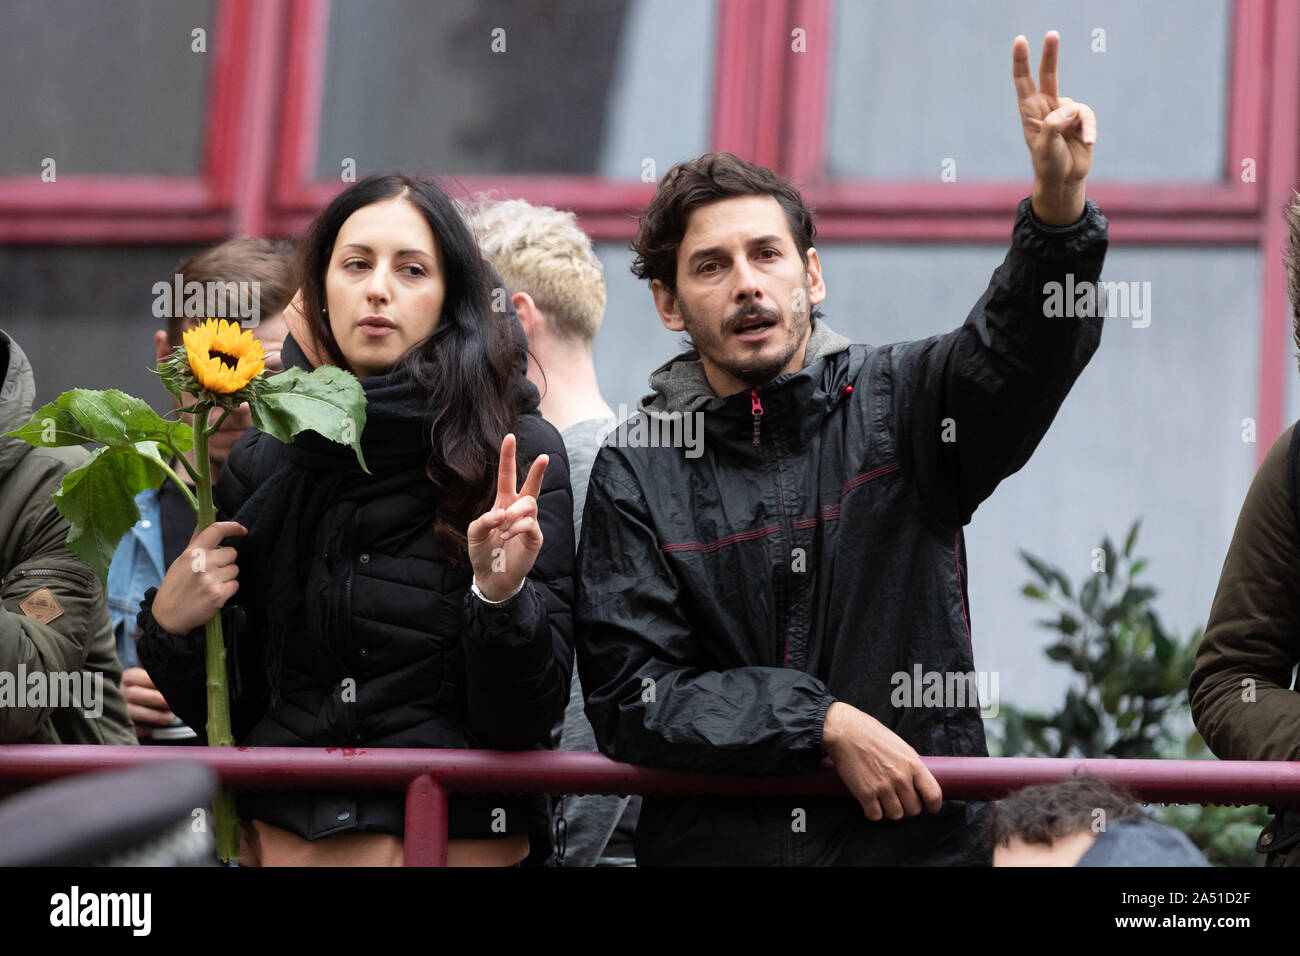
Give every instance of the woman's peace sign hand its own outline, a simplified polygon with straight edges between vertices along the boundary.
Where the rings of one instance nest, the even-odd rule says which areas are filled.
[[[503,601],[515,593],[532,567],[543,544],[543,536],[538,520],[538,499],[549,458],[544,453],[534,460],[522,488],[516,492],[516,437],[507,433],[501,445],[496,499],[491,509],[470,524],[467,533],[469,555],[478,587],[488,601]]]

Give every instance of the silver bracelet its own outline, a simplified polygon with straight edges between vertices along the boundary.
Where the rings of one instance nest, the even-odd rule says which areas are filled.
[[[485,603],[492,605],[499,605],[505,603],[515,597],[523,589],[523,580],[514,592],[506,598],[499,601],[488,600],[479,588],[476,580],[472,580],[471,587],[471,592],[479,599]]]

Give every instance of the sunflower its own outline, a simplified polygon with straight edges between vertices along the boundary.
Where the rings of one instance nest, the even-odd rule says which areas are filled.
[[[209,319],[199,326],[183,333],[183,340],[190,368],[201,386],[214,393],[229,394],[243,389],[265,369],[263,347],[251,331],[243,330],[234,322]]]

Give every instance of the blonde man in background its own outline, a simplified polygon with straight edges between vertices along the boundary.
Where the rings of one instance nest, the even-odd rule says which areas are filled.
[[[540,412],[561,434],[569,459],[574,502],[575,541],[579,541],[588,475],[603,437],[617,424],[613,411],[601,394],[593,361],[593,344],[604,314],[606,295],[603,268],[588,237],[579,227],[574,214],[517,200],[480,201],[462,206],[462,213],[475,234],[484,255],[498,273],[529,342],[528,377],[541,393]],[[633,865],[631,838],[639,808],[639,798],[594,795],[561,797],[555,818],[564,820],[564,836],[556,841],[560,861],[566,865]],[[584,713],[584,699],[575,663],[568,704],[558,732],[557,750],[596,751],[594,732]]]

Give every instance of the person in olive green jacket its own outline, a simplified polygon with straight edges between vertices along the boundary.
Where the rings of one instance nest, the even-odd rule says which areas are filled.
[[[69,523],[58,513],[52,497],[64,476],[88,457],[83,448],[37,448],[3,433],[18,428],[31,419],[35,394],[34,377],[25,353],[0,329],[0,726],[0,744],[26,743],[136,744],[120,687],[121,673],[102,584],[93,572],[65,546]]]
[[[1213,753],[1225,760],[1300,761],[1300,694],[1292,689],[1292,674],[1300,660],[1300,462],[1300,445],[1293,425],[1284,431],[1267,453],[1250,486],[1231,541],[1189,684],[1191,711],[1195,725]],[[1260,835],[1256,847],[1270,866],[1300,866],[1300,811],[1300,807],[1280,811]],[[1290,232],[1287,260],[1295,342],[1300,347],[1300,196],[1294,197],[1286,212]]]

